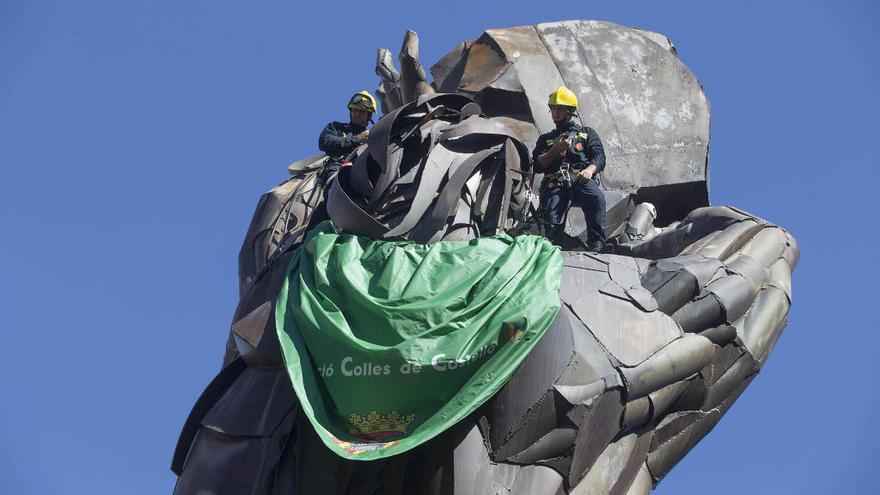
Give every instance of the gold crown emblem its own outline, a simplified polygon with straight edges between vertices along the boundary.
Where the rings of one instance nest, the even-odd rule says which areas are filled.
[[[349,433],[355,435],[368,439],[381,441],[406,434],[409,427],[415,418],[415,414],[401,415],[398,410],[393,410],[382,416],[378,411],[372,410],[364,417],[357,413],[352,413],[347,420],[348,428]]]

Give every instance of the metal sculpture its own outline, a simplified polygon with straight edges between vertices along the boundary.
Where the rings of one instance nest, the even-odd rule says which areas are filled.
[[[222,369],[197,401],[181,433],[171,468],[179,475],[175,494],[526,494],[647,493],[717,422],[760,370],[785,325],[791,301],[791,274],[798,260],[798,247],[790,233],[737,208],[708,206],[707,167],[709,108],[698,82],[676,56],[674,46],[661,35],[596,21],[568,21],[484,32],[479,39],[461,44],[433,67],[434,84],[429,84],[419,61],[416,33],[406,33],[398,72],[387,49],[378,51],[379,97],[385,112],[356,156],[328,186],[319,180],[323,159],[316,157],[291,164],[291,178],[261,198],[239,255],[241,301],[235,313]],[[431,243],[446,240],[466,240],[503,232],[516,234],[540,231],[526,165],[535,137],[551,126],[543,98],[563,82],[589,101],[581,116],[605,136],[609,167],[603,178],[609,210],[608,237],[617,240],[614,255],[582,251],[583,217],[573,209],[568,219],[558,317],[505,386],[478,410],[434,439],[402,454],[374,461],[344,459],[326,448],[301,410],[285,368],[275,326],[275,299],[293,253],[317,219],[312,216],[324,200],[328,216],[345,232],[371,238]]]

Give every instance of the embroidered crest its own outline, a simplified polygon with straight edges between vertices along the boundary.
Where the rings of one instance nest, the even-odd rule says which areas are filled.
[[[349,433],[369,440],[382,441],[401,436],[406,434],[410,425],[415,418],[415,414],[400,414],[397,410],[393,410],[383,416],[378,411],[372,410],[364,417],[356,413],[352,413],[347,420]]]

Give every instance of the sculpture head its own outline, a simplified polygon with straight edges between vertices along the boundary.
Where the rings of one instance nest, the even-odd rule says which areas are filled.
[[[529,158],[527,148],[515,128],[508,127],[504,118],[484,118],[468,96],[457,94],[434,94],[421,97],[382,117],[372,129],[367,143],[359,149],[350,167],[343,167],[327,193],[327,210],[331,219],[344,230],[378,239],[406,239],[423,243],[452,239],[463,240],[520,228],[527,208],[525,176]]]

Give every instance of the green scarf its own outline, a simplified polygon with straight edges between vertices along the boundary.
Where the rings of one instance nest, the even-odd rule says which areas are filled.
[[[559,289],[562,267],[561,252],[542,237],[500,235],[468,241],[444,241],[429,245],[402,241],[384,242],[343,233],[328,221],[316,226],[293,255],[276,305],[276,326],[288,372],[303,410],[326,445],[342,457],[367,461],[398,454],[426,442],[470,414],[502,387],[553,321],[559,309]]]

